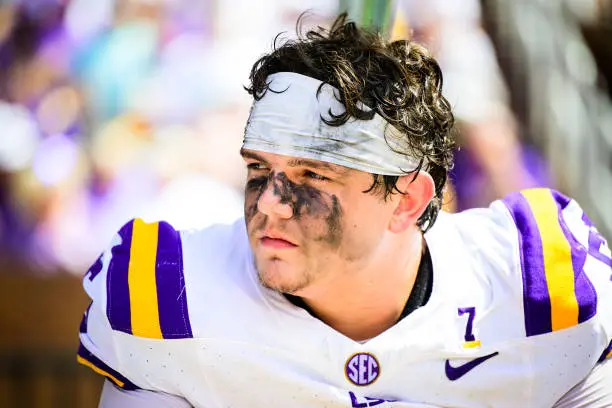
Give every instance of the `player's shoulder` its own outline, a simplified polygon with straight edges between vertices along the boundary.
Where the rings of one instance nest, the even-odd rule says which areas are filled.
[[[114,237],[109,247],[94,264],[84,278],[84,287],[94,302],[102,306],[111,329],[139,337],[154,339],[177,339],[194,337],[189,310],[194,300],[187,298],[194,292],[186,287],[194,280],[190,275],[208,273],[207,264],[214,265],[220,257],[225,259],[231,250],[236,227],[232,225],[216,225],[196,230],[178,230],[165,221],[147,222],[137,218],[125,224]]]
[[[612,277],[612,259],[607,241],[599,232],[578,203],[555,190],[541,188],[518,192],[505,197],[501,202],[512,218],[516,231],[520,268],[523,278],[523,288],[525,295],[525,319],[527,335],[534,335],[551,332],[578,325],[589,320],[597,315],[607,331],[611,330],[612,318],[608,310],[612,307],[611,281]]]
[[[199,315],[215,315],[207,292],[201,289],[205,286],[210,291],[224,291],[210,278],[227,267],[232,254],[236,255],[237,246],[244,246],[246,239],[240,220],[228,225],[214,225],[203,229],[178,230],[166,222],[146,222],[140,219],[134,219],[125,224],[114,236],[109,245],[84,276],[83,285],[92,302],[85,313],[79,331],[80,343],[77,359],[81,363],[106,377],[119,387],[126,389],[142,388],[180,395],[183,376],[179,364],[192,359],[192,339],[207,331]],[[154,367],[149,361],[160,362]]]
[[[612,305],[611,293],[612,261],[608,244],[576,201],[553,189],[539,188],[516,192],[492,203],[489,208],[465,212],[456,217],[457,228],[466,242],[472,243],[481,262],[487,264],[486,272],[492,277],[507,279],[521,296],[526,335],[530,336],[548,333],[579,325],[598,315],[605,321],[609,331],[612,323],[612,316],[603,316]]]

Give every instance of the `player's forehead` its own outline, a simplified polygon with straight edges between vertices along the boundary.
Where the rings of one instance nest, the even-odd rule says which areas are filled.
[[[240,151],[241,156],[245,159],[248,159],[270,164],[292,167],[307,167],[326,170],[339,174],[345,174],[355,170],[349,168],[344,166],[335,164],[320,160],[318,160],[296,156],[273,153],[266,152],[258,150],[250,149],[242,147]]]

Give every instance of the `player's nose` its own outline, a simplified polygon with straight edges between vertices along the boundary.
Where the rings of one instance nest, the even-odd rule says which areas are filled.
[[[277,218],[288,219],[293,216],[293,207],[292,203],[282,199],[279,193],[275,190],[274,183],[270,181],[259,198],[257,205],[260,212],[272,218],[277,217]]]

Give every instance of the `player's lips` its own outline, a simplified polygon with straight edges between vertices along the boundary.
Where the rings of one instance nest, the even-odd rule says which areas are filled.
[[[294,248],[298,245],[294,243],[287,238],[279,234],[272,232],[266,232],[260,235],[259,240],[262,246],[269,248],[280,249],[285,249]]]

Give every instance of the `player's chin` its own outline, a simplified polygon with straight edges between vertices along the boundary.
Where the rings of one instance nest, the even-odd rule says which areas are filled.
[[[258,264],[258,271],[259,279],[263,286],[265,287],[279,292],[292,294],[300,290],[304,285],[301,278],[296,270],[291,263],[278,259],[268,259]]]

